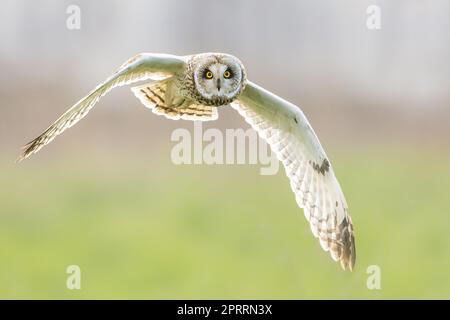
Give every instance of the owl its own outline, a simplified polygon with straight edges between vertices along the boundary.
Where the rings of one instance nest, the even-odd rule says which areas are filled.
[[[248,80],[245,68],[239,59],[229,54],[217,53],[205,53],[186,56],[179,56],[164,54],[141,53],[126,62],[111,76],[74,105],[39,136],[26,145],[19,161],[38,151],[66,129],[72,126],[85,116],[101,97],[115,87],[147,80],[152,81],[130,88],[135,96],[154,113],[175,120],[192,120],[209,121],[218,119],[218,108],[230,106],[239,112],[245,119],[271,147],[283,164],[298,205],[302,209],[314,236],[319,239],[320,246],[330,254],[335,261],[339,261],[343,269],[353,270],[356,257],[354,231],[347,204],[330,162],[311,126],[300,108],[268,91]]]

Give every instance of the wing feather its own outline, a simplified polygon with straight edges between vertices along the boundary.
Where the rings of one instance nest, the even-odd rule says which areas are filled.
[[[345,198],[328,159],[317,137],[305,116],[299,108],[256,85],[249,81],[243,92],[232,105],[271,147],[284,166],[299,207],[303,208],[305,217],[309,222],[313,235],[318,238],[321,246],[325,251],[329,251],[333,259],[340,262],[343,268],[353,270],[356,258],[355,243],[352,223]]]
[[[24,150],[22,154],[17,160],[20,161],[39,151],[44,146],[49,143],[58,135],[75,124],[85,116],[99,100],[103,96],[115,87],[149,79],[155,80],[174,75],[183,68],[185,62],[184,58],[171,55],[142,53],[137,55],[126,62],[110,77],[107,80],[100,84],[86,96],[80,100],[67,111],[40,135],[24,146]]]

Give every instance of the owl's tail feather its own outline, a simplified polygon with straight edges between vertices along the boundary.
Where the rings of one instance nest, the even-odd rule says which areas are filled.
[[[182,119],[185,120],[196,120],[207,121],[216,120],[218,116],[217,108],[213,106],[208,106],[197,104],[187,104],[183,103],[181,107],[172,106],[168,106],[165,102],[167,88],[169,80],[161,80],[133,87],[131,89],[137,98],[147,107],[152,110],[153,113],[164,116],[169,119],[176,120]]]

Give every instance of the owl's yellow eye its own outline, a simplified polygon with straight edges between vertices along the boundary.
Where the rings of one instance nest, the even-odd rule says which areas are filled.
[[[208,70],[207,72],[206,70],[205,77],[207,79],[212,79],[213,77],[213,73],[212,72]]]
[[[225,71],[223,75],[225,79],[226,78],[230,78],[231,76],[231,72],[227,70],[228,71]]]

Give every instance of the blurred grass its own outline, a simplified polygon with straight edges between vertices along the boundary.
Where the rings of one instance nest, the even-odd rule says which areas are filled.
[[[343,299],[450,298],[450,198],[450,155],[382,150],[361,153],[351,152],[345,156],[332,157],[338,177],[344,189],[356,229],[357,249],[357,264],[354,273],[342,271],[321,248],[312,235],[301,210],[297,207],[283,170],[274,176],[259,176],[257,166],[173,166],[168,159],[147,161],[126,159],[104,162],[83,159],[47,164],[39,159],[16,166],[4,166],[1,171],[0,204],[1,213],[0,234],[0,298],[198,298],[217,299],[238,298],[309,299],[324,298]],[[68,290],[65,286],[67,265],[80,265],[82,276],[82,290]],[[379,265],[382,271],[381,290],[368,290],[366,268],[371,264]]]

